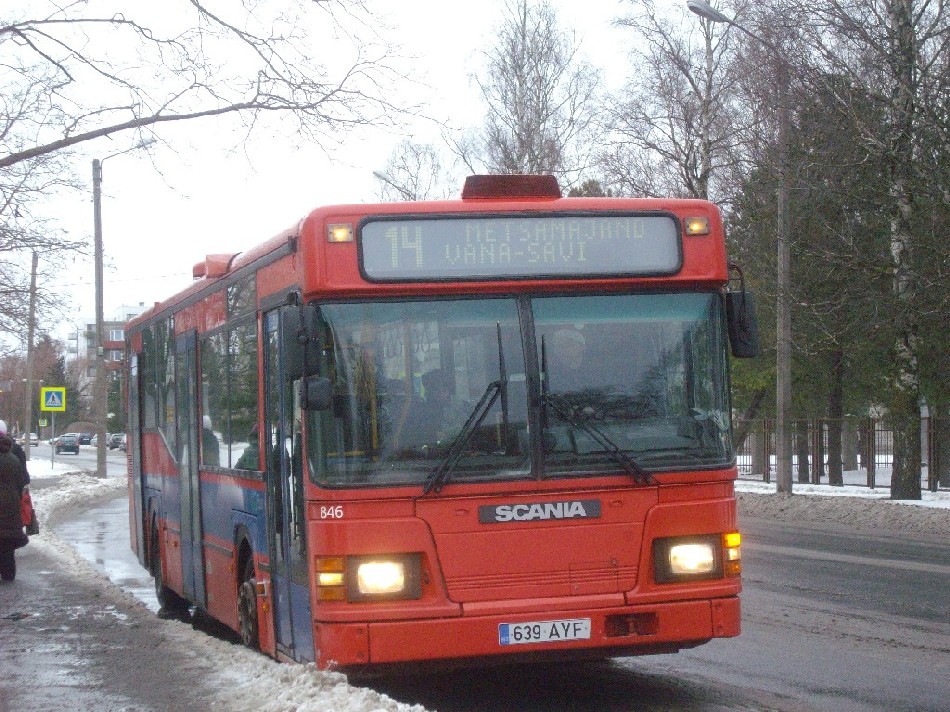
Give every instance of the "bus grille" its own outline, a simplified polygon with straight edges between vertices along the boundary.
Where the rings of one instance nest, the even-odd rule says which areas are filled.
[[[616,593],[632,589],[636,584],[637,566],[618,566],[612,562],[591,562],[576,564],[566,569],[517,573],[511,572],[500,574],[450,577],[445,579],[450,599],[460,602],[464,602],[519,598],[535,598]]]

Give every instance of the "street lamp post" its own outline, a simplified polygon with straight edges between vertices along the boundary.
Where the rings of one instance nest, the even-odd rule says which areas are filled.
[[[790,423],[791,401],[791,313],[789,301],[790,291],[790,251],[788,242],[789,224],[788,144],[789,138],[789,125],[787,112],[788,68],[781,50],[773,43],[760,37],[701,0],[687,0],[687,7],[694,13],[712,22],[729,24],[765,46],[772,56],[776,71],[779,167],[776,206],[777,273],[776,294],[776,485],[777,493],[792,493],[792,468]]]
[[[107,453],[106,432],[108,389],[105,372],[103,286],[103,252],[101,200],[102,164],[110,158],[150,145],[154,141],[150,139],[139,143],[125,150],[111,154],[102,159],[93,159],[92,166],[94,217],[95,308],[96,313],[95,340],[95,371],[93,387],[93,395],[94,403],[93,412],[96,424],[97,448],[97,477],[105,477],[107,473],[106,462]]]

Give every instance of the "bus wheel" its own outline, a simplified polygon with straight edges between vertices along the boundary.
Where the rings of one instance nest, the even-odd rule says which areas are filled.
[[[239,631],[242,642],[247,647],[255,650],[259,650],[259,637],[257,603],[253,560],[247,559],[242,574],[238,594],[238,609]]]
[[[165,587],[160,556],[160,551],[157,525],[153,522],[151,529],[150,556],[149,555],[150,572],[154,580],[156,595],[160,608],[157,614],[160,619],[175,619],[188,622],[189,616],[189,605],[188,601],[166,586]]]

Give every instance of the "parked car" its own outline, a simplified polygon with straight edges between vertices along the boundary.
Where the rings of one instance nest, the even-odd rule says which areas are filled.
[[[93,435],[92,433],[78,433],[78,440],[80,445],[90,445]]]
[[[56,439],[54,445],[56,454],[69,452],[78,455],[79,453],[79,439],[77,434],[63,434]]]
[[[22,445],[26,444],[27,438],[29,436],[29,441],[31,446],[35,446],[39,445],[39,438],[38,434],[34,433],[29,433],[29,435],[24,434],[20,438],[20,444]]]
[[[98,443],[98,435],[94,434],[91,439],[89,443],[92,447],[96,447]]]
[[[124,449],[125,433],[111,433],[107,439],[107,445],[109,449],[118,449],[116,448]]]

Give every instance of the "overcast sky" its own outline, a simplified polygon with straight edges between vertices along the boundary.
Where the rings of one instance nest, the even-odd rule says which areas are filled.
[[[296,223],[304,215],[318,205],[376,201],[379,187],[371,172],[383,169],[392,150],[405,137],[377,131],[351,137],[344,150],[329,156],[317,149],[300,151],[277,135],[257,136],[238,152],[229,151],[235,144],[235,134],[221,135],[220,124],[208,121],[161,128],[177,152],[161,147],[153,161],[143,154],[116,155],[103,162],[102,205],[105,260],[104,307],[107,320],[121,305],[161,301],[191,281],[191,267],[209,253],[241,252]],[[400,44],[405,54],[418,56],[412,68],[436,89],[439,110],[456,125],[478,125],[482,109],[470,78],[481,64],[480,51],[492,47],[504,0],[449,4],[435,0],[373,0],[369,3],[389,16],[392,42]],[[619,0],[555,1],[561,26],[576,30],[586,59],[604,70],[610,86],[616,87],[625,80],[630,33],[611,26],[611,21],[625,14],[630,3]],[[56,279],[57,288],[74,295],[75,310],[56,334],[63,339],[73,329],[94,320],[93,262],[78,256],[62,268]],[[106,139],[89,145],[88,164],[76,170],[89,178],[90,192],[58,207],[60,222],[72,237],[92,241],[91,161],[127,148],[127,141]],[[412,137],[415,141],[439,143],[438,130],[421,123]],[[431,89],[419,98],[432,98]]]

